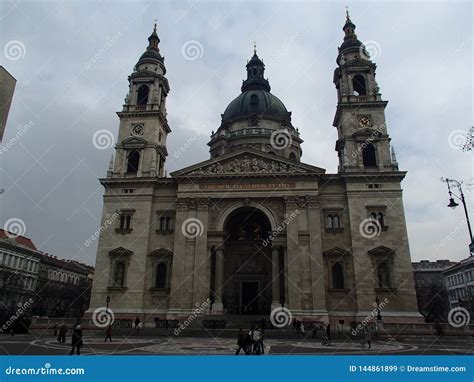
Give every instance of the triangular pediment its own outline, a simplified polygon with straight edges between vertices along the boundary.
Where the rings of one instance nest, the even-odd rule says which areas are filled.
[[[145,146],[147,142],[144,138],[132,136],[123,140],[120,144],[122,146],[128,148],[140,148]]]
[[[245,149],[208,160],[169,174],[173,177],[205,177],[228,176],[260,176],[281,174],[290,175],[313,175],[324,174],[325,170],[321,168],[283,158],[253,149]]]
[[[360,130],[359,130],[353,134],[352,135],[353,138],[365,139],[369,138],[373,141],[377,140],[381,137],[386,137],[386,134],[375,128],[365,128]]]

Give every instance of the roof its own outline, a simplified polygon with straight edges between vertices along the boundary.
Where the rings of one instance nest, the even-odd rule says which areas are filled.
[[[39,250],[37,248],[32,241],[32,240],[26,237],[19,235],[18,236],[10,232],[3,229],[0,229],[0,239],[4,238],[13,241],[17,244],[26,247],[35,251]]]
[[[259,89],[243,91],[239,96],[229,103],[222,117],[222,122],[230,122],[235,120],[247,118],[252,115],[258,115],[262,117],[272,117],[279,120],[285,121],[289,124],[291,119],[291,115],[286,108],[282,101],[274,95],[268,91]]]

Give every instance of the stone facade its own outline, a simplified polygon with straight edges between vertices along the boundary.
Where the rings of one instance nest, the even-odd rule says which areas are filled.
[[[385,322],[418,322],[421,318],[417,306],[400,183],[405,175],[398,167],[385,124],[385,105],[375,81],[375,68],[354,33],[354,26],[348,17],[344,28],[346,41],[340,47],[334,79],[339,97],[334,122],[338,132],[336,148],[339,158],[338,174],[327,174],[324,169],[301,162],[301,138],[282,102],[270,92],[269,82],[264,77],[264,65],[256,53],[247,64],[247,77],[242,86],[242,94],[229,105],[216,132],[211,134],[210,159],[165,176],[166,136],[171,131],[167,123],[165,102],[169,90],[163,59],[159,53],[156,29],[149,39],[149,45],[129,78],[130,88],[120,118],[117,152],[102,183],[105,191],[101,235],[99,239],[90,313],[106,304],[107,297],[117,320],[132,320],[137,316],[150,327],[156,319],[183,319],[209,299],[205,314],[214,317],[243,314],[267,315],[276,308],[287,307],[294,317],[346,325],[366,318],[376,306],[376,301],[385,301],[382,315]],[[119,216],[111,227],[106,221],[114,216]]]

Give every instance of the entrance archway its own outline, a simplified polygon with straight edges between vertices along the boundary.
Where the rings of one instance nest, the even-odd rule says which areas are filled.
[[[271,224],[266,214],[257,208],[248,206],[237,208],[229,214],[224,224],[225,239],[223,251],[224,259],[224,284],[222,296],[224,308],[228,314],[257,315],[265,315],[270,313],[272,298],[272,290],[271,286],[272,278],[271,247],[263,245],[271,230]]]

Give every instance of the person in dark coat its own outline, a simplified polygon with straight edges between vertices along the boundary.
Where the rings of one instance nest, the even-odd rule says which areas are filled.
[[[137,335],[139,335],[140,325],[140,320],[138,316],[135,318],[134,325],[135,323],[135,328]]]
[[[326,327],[326,336],[328,341],[328,345],[332,344],[331,343],[331,333],[330,324],[328,323]]]
[[[56,322],[54,326],[54,336],[55,338],[58,334],[58,330],[59,326],[57,322]]]
[[[76,348],[77,354],[78,355],[80,355],[80,349],[83,345],[82,332],[80,325],[77,325],[73,331],[71,341],[71,346],[72,346],[70,354],[71,356]]]
[[[243,350],[246,355],[247,353],[247,338],[246,334],[243,330],[242,328],[239,328],[238,338],[237,339],[237,343],[238,347],[236,352],[235,355],[239,355],[241,350]]]
[[[63,343],[65,343],[67,330],[67,325],[63,322],[62,322],[59,328],[59,331],[58,342]]]
[[[112,337],[111,339],[112,331],[112,325],[109,324],[106,330],[106,335],[105,340],[104,342],[108,341],[106,340],[109,339],[111,343],[112,341]]]

